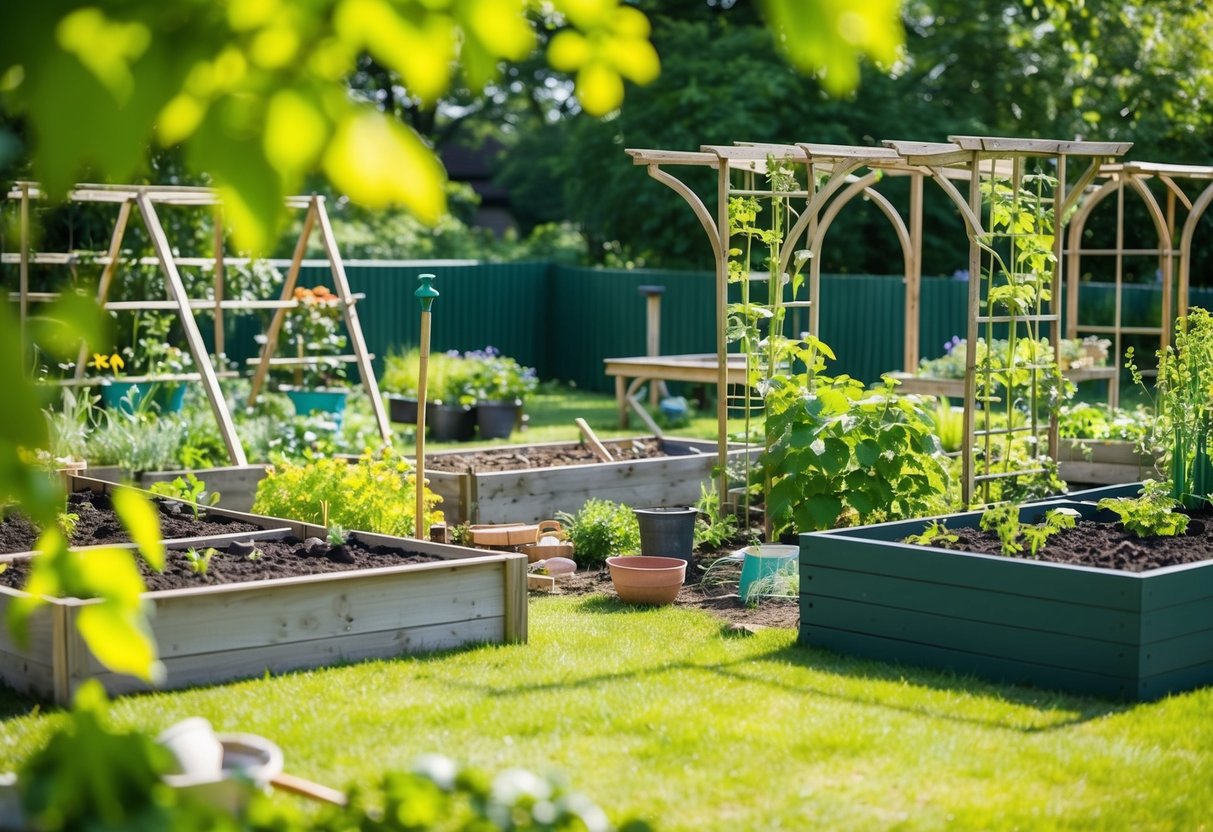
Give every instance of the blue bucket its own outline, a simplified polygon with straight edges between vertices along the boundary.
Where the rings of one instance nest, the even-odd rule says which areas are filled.
[[[743,549],[744,557],[738,593],[743,602],[748,602],[756,584],[770,576],[797,568],[798,545],[763,544]]]
[[[334,422],[340,427],[349,391],[345,389],[312,389],[280,388],[292,402],[297,415],[302,416],[314,413],[323,413],[330,414]]]

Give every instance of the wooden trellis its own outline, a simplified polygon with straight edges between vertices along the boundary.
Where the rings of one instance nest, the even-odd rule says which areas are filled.
[[[387,443],[392,435],[355,307],[357,298],[351,291],[321,195],[287,197],[286,206],[307,211],[279,300],[224,299],[224,267],[249,260],[225,256],[220,198],[214,190],[199,187],[79,185],[66,196],[72,202],[117,204],[118,212],[107,252],[55,253],[33,251],[30,224],[30,203],[45,196],[35,182],[17,182],[7,199],[19,201],[20,252],[3,255],[3,263],[19,265],[19,289],[9,297],[19,304],[23,336],[30,303],[52,300],[59,294],[30,292],[29,277],[30,265],[56,265],[72,267],[85,262],[103,266],[98,286],[98,302],[111,311],[174,311],[180,321],[197,373],[123,378],[127,381],[201,381],[233,465],[248,464],[194,314],[199,309],[213,312],[216,353],[224,351],[224,311],[276,310],[254,375],[252,397],[256,396],[271,365],[294,365],[338,361],[356,364],[372,407],[381,437]],[[353,355],[271,358],[285,314],[299,304],[292,297],[312,229],[318,229],[332,273],[334,288],[353,350]],[[133,209],[138,208],[155,253],[154,261],[164,274],[167,298],[115,302],[107,300],[120,267],[122,245]],[[209,256],[185,257],[174,254],[157,212],[157,204],[211,208],[215,213],[214,253]],[[213,268],[214,299],[194,299],[187,297],[179,266]],[[85,355],[82,348],[73,379],[63,382],[83,386],[99,383],[98,379],[84,377]]]
[[[633,149],[627,151],[637,165],[644,165],[651,177],[673,189],[688,203],[708,237],[715,258],[716,308],[718,453],[723,460],[728,447],[729,375],[727,324],[730,234],[729,203],[734,197],[782,200],[795,205],[795,220],[783,231],[777,264],[769,271],[774,274],[788,274],[799,251],[807,253],[808,278],[803,294],[768,292],[768,304],[775,298],[783,309],[807,309],[809,333],[818,334],[821,254],[827,230],[841,209],[854,197],[862,195],[870,199],[892,225],[902,250],[905,277],[907,314],[917,320],[921,271],[921,197],[924,171],[905,165],[896,152],[885,148],[806,144],[787,145],[740,143],[734,146],[704,146],[697,152]],[[701,196],[665,168],[682,166],[705,167],[716,171],[716,210],[712,213]],[[885,175],[912,175],[908,225],[902,214],[873,186]],[[769,160],[795,166],[801,185],[785,191],[757,187],[756,179],[768,173]],[[917,362],[918,344],[916,327],[908,329],[904,347],[907,361]],[[717,493],[728,494],[728,473],[721,470]],[[748,281],[769,281],[769,277],[749,275]]]
[[[1026,363],[1003,367],[990,360],[978,367],[978,339],[983,340],[989,357],[995,327],[1005,327],[1012,337],[1038,338],[1046,331],[1055,356],[1059,355],[1061,323],[1059,309],[1064,256],[1063,229],[1066,218],[1103,164],[1128,151],[1130,143],[1067,142],[1049,140],[954,136],[946,143],[888,142],[908,162],[926,168],[963,216],[970,243],[967,342],[971,347],[966,351],[962,497],[967,504],[989,500],[986,484],[996,479],[1043,473],[1034,463],[1042,453],[1056,459],[1058,441],[1056,415],[1050,408],[1046,425],[1037,419],[1048,384],[1049,363],[1030,356]],[[989,418],[989,400],[993,398],[994,378],[1002,375],[1004,404],[1021,398],[1027,405],[1027,424],[993,427]],[[992,452],[995,439],[1006,441],[1017,434],[1029,440],[1032,460],[1024,468],[1012,463],[1008,454],[996,470]],[[1016,287],[1035,286],[1034,300],[1023,312],[1010,306],[1000,315],[996,299],[1013,297]],[[1035,246],[1049,240],[1053,261],[1046,269],[1032,260]],[[945,172],[950,168],[968,171],[969,193],[964,196]],[[1068,178],[1067,162],[1072,158],[1087,160],[1087,167],[1072,185]],[[979,386],[983,391],[988,419],[979,430],[975,424]]]
[[[1117,360],[1124,354],[1124,335],[1157,335],[1160,348],[1170,342],[1176,306],[1180,315],[1186,314],[1188,302],[1191,248],[1195,228],[1213,196],[1213,166],[1162,164],[1147,161],[1103,164],[1099,172],[1100,180],[1089,189],[1070,221],[1066,246],[1067,337],[1076,338],[1083,334],[1110,335]],[[1160,319],[1157,325],[1125,326],[1123,290],[1126,257],[1156,257],[1162,288]],[[1093,260],[1111,265],[1114,292],[1113,321],[1109,324],[1096,324],[1080,320],[1078,294],[1086,257],[1089,271]],[[1153,231],[1154,246],[1130,246],[1126,240],[1126,190],[1136,195],[1148,213]],[[1112,245],[1083,245],[1088,223],[1098,205],[1115,196],[1115,230]],[[1119,377],[1113,378],[1112,403],[1116,403]],[[1152,182],[1162,186],[1162,203],[1156,190],[1150,188]]]

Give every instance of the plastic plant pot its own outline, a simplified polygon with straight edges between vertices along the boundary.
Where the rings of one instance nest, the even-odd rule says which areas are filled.
[[[632,604],[664,605],[673,602],[684,582],[687,562],[679,558],[646,556],[617,556],[606,559],[615,589],[622,601]]]
[[[763,544],[745,548],[738,593],[743,602],[749,602],[756,584],[789,568],[796,560],[799,550],[799,546],[779,544]]]
[[[683,507],[633,509],[638,521],[641,541],[640,550],[642,555],[649,556],[678,558],[690,565],[692,561],[695,521],[699,513],[693,508]]]

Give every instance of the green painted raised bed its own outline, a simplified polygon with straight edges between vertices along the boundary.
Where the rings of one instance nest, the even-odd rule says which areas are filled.
[[[800,535],[801,614],[800,643],[876,659],[955,670],[1003,682],[1019,683],[1123,699],[1148,700],[1213,682],[1213,561],[1134,573],[960,552],[897,542],[908,535],[921,532],[925,521],[915,520]],[[1071,505],[1089,518],[1099,513],[1092,502],[1056,502],[1023,507],[1021,518],[1033,522],[1050,506]],[[980,511],[947,516],[950,528],[978,525]],[[1100,490],[1098,496],[1136,493],[1136,485]]]

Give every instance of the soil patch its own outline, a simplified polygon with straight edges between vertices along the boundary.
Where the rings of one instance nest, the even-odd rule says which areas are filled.
[[[429,470],[464,473],[470,469],[478,473],[519,470],[587,464],[600,461],[588,447],[578,444],[562,444],[564,445],[493,448],[451,454],[443,453],[426,458],[426,466]],[[610,440],[603,443],[615,460],[620,461],[666,457],[659,440],[655,438]]]
[[[393,547],[369,546],[354,542],[336,548],[316,538],[305,541],[291,538],[277,541],[251,541],[252,545],[237,543],[215,548],[203,570],[196,568],[184,549],[170,549],[167,553],[164,573],[156,573],[140,558],[136,559],[148,590],[192,588],[269,579],[431,562],[441,559],[431,555],[414,553]],[[0,574],[0,584],[15,588],[24,585],[30,569],[29,560],[13,562],[9,569]],[[207,547],[198,547],[196,557],[206,558]]]
[[[1037,559],[1057,563],[1104,568],[1130,572],[1141,572],[1168,566],[1213,560],[1213,514],[1202,512],[1193,515],[1186,534],[1173,537],[1155,537],[1139,538],[1127,531],[1118,523],[1079,521],[1074,528],[1062,530],[1051,536],[1037,555]],[[948,529],[959,538],[956,542],[934,544],[943,548],[986,554],[1001,555],[1001,542],[995,533],[972,528]],[[1030,557],[1026,550],[1016,557]]]
[[[130,538],[113,509],[110,497],[106,494],[85,491],[68,495],[66,513],[76,515],[76,525],[70,540],[71,546],[87,546],[129,542]],[[218,515],[208,515],[205,509],[200,510],[199,520],[194,518],[192,509],[177,501],[156,500],[160,515],[161,535],[164,540],[257,531],[260,527]],[[40,531],[28,520],[17,513],[5,517],[0,524],[0,554],[31,551],[36,544]]]
[[[738,628],[772,627],[795,629],[799,627],[799,602],[797,598],[764,597],[752,605],[746,605],[737,594],[742,562],[721,559],[742,547],[749,541],[741,538],[711,552],[696,553],[694,566],[688,568],[686,581],[674,602],[676,606],[702,609]],[[556,578],[554,593],[532,592],[532,596],[601,594],[614,599],[618,598],[605,565],[602,569],[581,570],[571,575]]]

